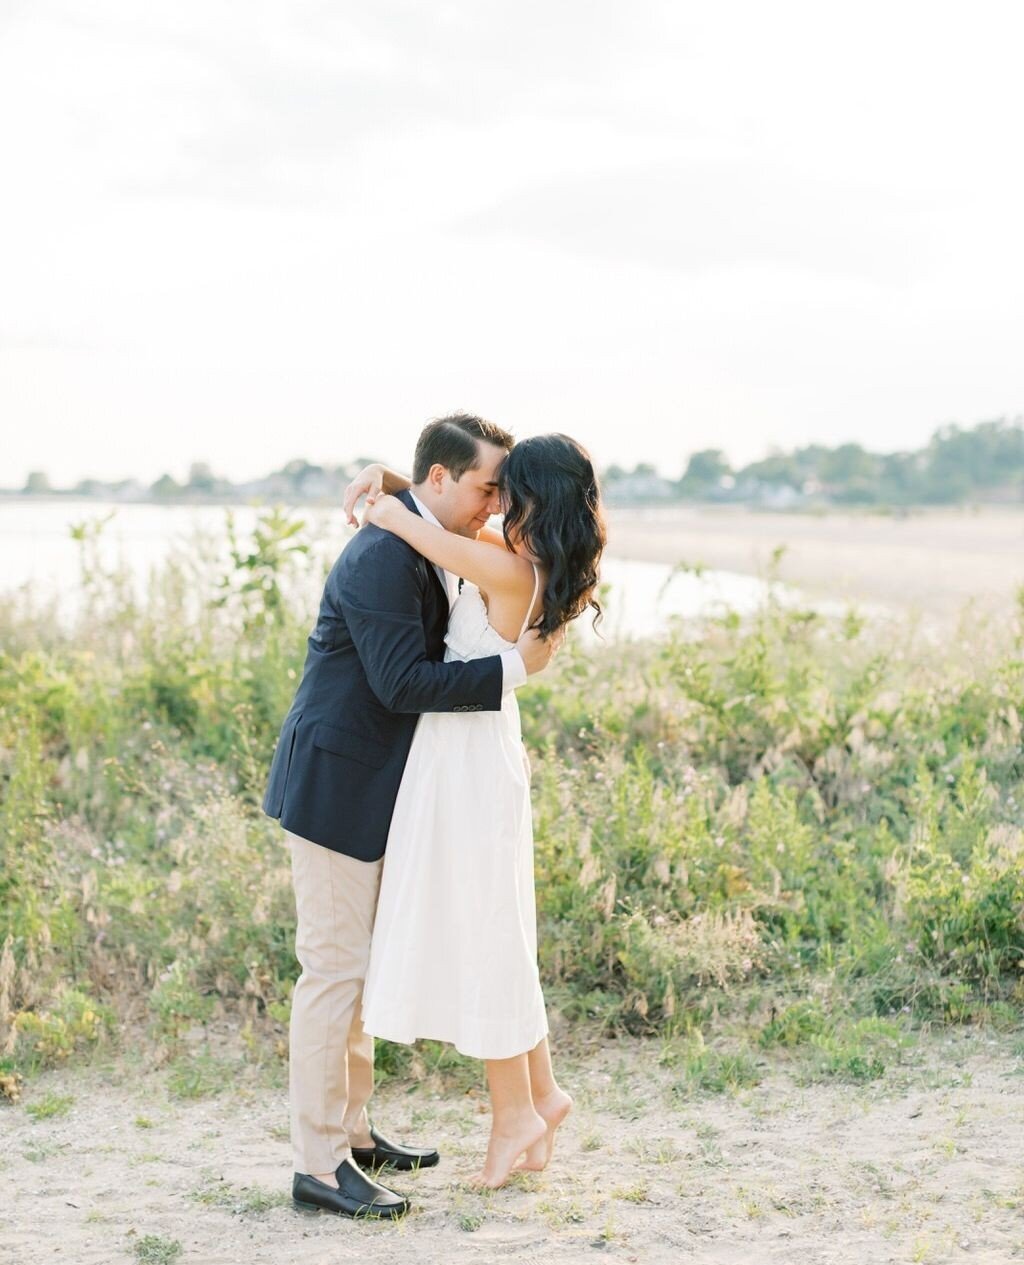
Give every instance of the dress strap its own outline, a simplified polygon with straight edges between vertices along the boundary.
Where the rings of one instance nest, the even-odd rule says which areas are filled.
[[[530,622],[530,619],[537,596],[539,588],[539,574],[536,563],[533,563],[534,579],[534,585],[530,603],[519,634],[519,639],[523,636]]]

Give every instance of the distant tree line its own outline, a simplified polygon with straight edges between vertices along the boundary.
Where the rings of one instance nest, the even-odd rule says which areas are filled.
[[[45,472],[37,471],[29,474],[21,494],[83,497],[131,502],[186,503],[236,503],[278,501],[288,503],[340,503],[344,489],[356,471],[374,459],[367,457],[358,457],[353,461],[333,466],[316,465],[303,459],[292,460],[279,470],[252,480],[236,483],[215,473],[207,462],[192,462],[187,478],[181,482],[169,473],[165,473],[149,485],[135,479],[108,481],[88,478],[67,489],[54,489]]]
[[[938,429],[922,450],[876,454],[853,442],[832,448],[818,444],[772,453],[763,459],[733,469],[722,450],[712,447],[691,453],[682,476],[676,481],[661,479],[649,463],[640,463],[630,472],[614,466],[604,473],[605,490],[613,501],[641,500],[654,495],[665,499],[793,505],[817,503],[856,506],[948,505],[972,501],[1024,502],[1024,418],[991,420],[967,429],[952,424]]]
[[[783,508],[817,504],[859,506],[951,505],[971,501],[1024,502],[1024,417],[985,422],[968,429],[951,424],[938,429],[924,449],[876,454],[853,442],[832,448],[818,444],[772,453],[762,459],[734,469],[721,449],[709,448],[691,453],[679,479],[664,478],[646,461],[629,470],[615,464],[603,472],[602,481],[608,500],[615,504],[680,500],[752,504]],[[188,502],[268,501],[338,504],[351,476],[373,458],[361,457],[335,466],[320,466],[298,458],[266,476],[237,484],[215,474],[206,462],[194,462],[184,483],[165,473],[149,486],[132,479],[109,483],[87,478],[71,489],[54,490],[44,472],[31,472],[21,494],[84,496],[127,501]]]

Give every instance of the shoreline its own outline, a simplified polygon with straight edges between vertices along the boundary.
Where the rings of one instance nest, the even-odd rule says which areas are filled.
[[[613,508],[608,511],[609,555],[619,559],[697,566],[763,577],[770,576],[811,595],[951,618],[967,607],[1009,616],[1018,605],[1017,591],[1024,586],[1024,511],[1006,508],[917,510],[902,516],[833,511],[821,514],[755,511],[728,507]]]
[[[871,510],[785,511],[677,503],[642,507],[608,506],[608,558],[617,560],[707,568],[741,577],[775,578],[814,601],[849,603],[901,615],[916,613],[946,621],[965,611],[1011,618],[1021,609],[1017,591],[1024,589],[1024,506],[929,507],[889,513]],[[60,506],[89,518],[123,511],[140,543],[153,533],[140,527],[155,513],[162,524],[188,514],[218,518],[218,512],[258,513],[261,506],[208,502],[114,502],[58,496],[0,496],[0,518],[5,505],[19,517],[4,521],[22,524],[15,535],[52,537],[48,512]],[[341,516],[337,505],[284,505],[285,512],[319,521],[322,516]]]

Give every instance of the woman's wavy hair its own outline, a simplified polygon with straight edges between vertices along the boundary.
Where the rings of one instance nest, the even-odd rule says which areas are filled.
[[[498,472],[498,489],[505,509],[503,527],[506,544],[512,549],[510,533],[514,528],[547,573],[541,616],[533,623],[545,638],[589,608],[594,608],[596,625],[603,611],[595,595],[599,581],[598,564],[607,538],[598,482],[588,452],[572,438],[558,433],[527,438],[514,446]]]

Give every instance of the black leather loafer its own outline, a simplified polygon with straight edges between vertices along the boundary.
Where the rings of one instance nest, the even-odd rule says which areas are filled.
[[[406,1198],[368,1178],[351,1160],[347,1159],[338,1166],[336,1174],[339,1185],[337,1189],[308,1174],[295,1173],[293,1179],[293,1204],[299,1211],[313,1213],[324,1212],[356,1218],[391,1219],[403,1216],[411,1205]]]
[[[352,1148],[352,1157],[356,1164],[365,1169],[373,1169],[387,1166],[396,1170],[407,1171],[434,1166],[438,1164],[440,1157],[437,1149],[408,1147],[390,1142],[371,1127],[370,1134],[375,1146],[371,1148]]]

